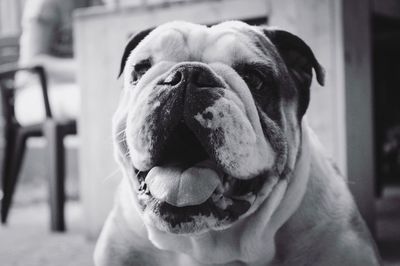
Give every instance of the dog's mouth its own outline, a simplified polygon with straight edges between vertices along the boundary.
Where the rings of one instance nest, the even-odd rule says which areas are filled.
[[[138,196],[139,204],[146,217],[161,230],[168,232],[181,234],[200,233],[211,229],[216,230],[225,228],[247,213],[255,201],[269,174],[265,173],[249,179],[240,179],[226,174],[218,164],[212,160],[195,135],[182,121],[176,127],[167,140],[162,150],[157,164],[148,171],[143,172],[135,169],[138,185]]]

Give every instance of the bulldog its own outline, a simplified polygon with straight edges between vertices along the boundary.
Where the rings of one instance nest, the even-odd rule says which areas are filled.
[[[184,22],[172,22],[136,34],[126,46],[121,65],[124,82],[121,100],[113,120],[113,132],[116,157],[123,174],[114,206],[104,226],[96,247],[94,258],[96,266],[157,265],[351,265],[379,265],[380,261],[375,246],[357,209],[344,179],[333,165],[303,117],[308,107],[313,70],[320,85],[324,84],[324,72],[308,45],[298,37],[286,31],[265,27],[248,25],[242,22],[230,21],[210,27]]]

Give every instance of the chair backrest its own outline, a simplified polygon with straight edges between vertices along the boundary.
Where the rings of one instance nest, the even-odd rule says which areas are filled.
[[[0,65],[11,63],[16,63],[18,62],[19,54],[19,35],[13,35],[1,36],[0,34]]]
[[[0,67],[15,64],[16,66],[18,61],[19,55],[19,35],[0,35]],[[14,85],[10,84],[11,80],[0,79],[1,96],[0,107],[3,113],[2,122],[6,124],[11,123],[14,118],[14,90],[9,90],[6,88]]]
[[[15,119],[14,105],[15,95],[15,74],[19,71],[25,71],[37,74],[42,88],[46,117],[52,117],[47,91],[47,80],[44,68],[40,66],[19,67],[18,63],[20,47],[19,46],[19,34],[15,35],[0,35],[0,82],[1,96],[0,107],[3,112],[3,118],[6,123],[13,123]]]

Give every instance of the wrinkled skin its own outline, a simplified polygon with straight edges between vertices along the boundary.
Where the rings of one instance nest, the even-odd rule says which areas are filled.
[[[314,69],[319,84],[323,85],[324,73],[309,47],[297,37],[287,32],[252,26],[233,21],[210,27],[183,22],[172,22],[138,34],[128,44],[122,60],[121,70],[124,74],[124,86],[122,98],[113,120],[116,158],[124,174],[114,207],[104,227],[96,248],[95,257],[96,265],[349,265],[379,265],[377,253],[344,181],[325,156],[317,140],[303,118],[309,102],[309,89]]]

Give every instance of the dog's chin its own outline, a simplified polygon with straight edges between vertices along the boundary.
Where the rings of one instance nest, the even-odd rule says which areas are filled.
[[[257,197],[267,197],[265,187],[272,186],[271,180],[275,176],[268,172],[259,175],[253,178],[245,180],[232,177],[218,170],[218,182],[215,188],[209,196],[207,194],[201,201],[196,204],[178,204],[159,197],[152,195],[151,190],[151,184],[147,184],[148,180],[151,180],[152,170],[145,172],[136,171],[136,178],[139,185],[137,195],[139,205],[143,214],[144,221],[161,231],[176,234],[200,234],[212,230],[214,231],[227,229],[237,221],[253,212],[256,207]],[[212,165],[211,161],[207,160],[201,165]],[[214,171],[215,167],[209,168],[204,167],[205,171]],[[196,178],[204,178],[201,175]],[[197,187],[193,189],[201,189]]]

